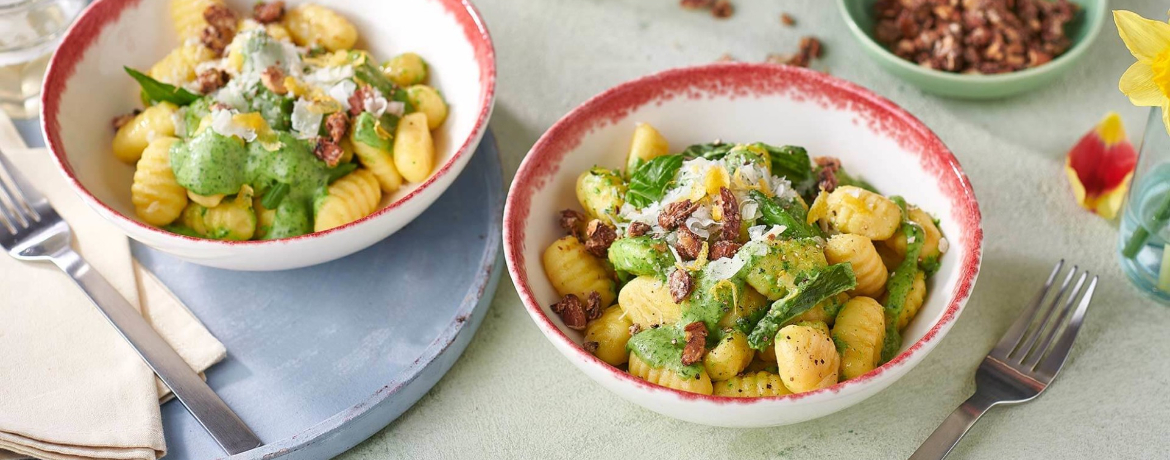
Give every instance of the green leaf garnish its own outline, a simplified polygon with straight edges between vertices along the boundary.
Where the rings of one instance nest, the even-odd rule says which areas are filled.
[[[763,350],[771,343],[782,324],[807,311],[823,300],[855,287],[856,279],[851,266],[847,261],[824,268],[797,285],[787,296],[773,303],[766,314],[749,334],[748,343],[754,349]]]
[[[793,200],[784,200],[769,198],[757,190],[751,190],[748,195],[758,203],[764,223],[771,225],[780,225],[786,228],[780,235],[789,238],[803,238],[819,236],[824,236],[819,228],[806,222],[807,213],[801,205]]]
[[[290,186],[285,183],[278,182],[270,188],[261,200],[261,205],[266,209],[276,209],[280,203],[290,190]]]
[[[149,76],[129,67],[124,66],[125,71],[141,85],[143,93],[152,104],[162,101],[169,102],[181,106],[187,105],[202,97],[183,88],[160,82]]]
[[[626,201],[637,208],[643,208],[661,199],[676,173],[680,169],[685,158],[680,155],[665,155],[653,159],[638,166],[632,175],[626,196]]]
[[[328,179],[327,183],[331,184],[335,181],[343,177],[353,171],[358,167],[357,163],[352,162],[350,163],[346,163],[340,164],[332,168],[327,168],[326,171],[328,175]]]

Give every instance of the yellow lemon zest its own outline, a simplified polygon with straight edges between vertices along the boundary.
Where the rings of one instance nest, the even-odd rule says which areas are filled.
[[[719,166],[710,169],[707,173],[704,181],[706,194],[712,197],[719,196],[720,190],[724,187],[730,186],[730,179],[727,171],[723,166]]]
[[[703,268],[707,264],[708,260],[709,248],[707,242],[703,242],[700,252],[694,261],[685,264],[680,262],[676,262],[676,268],[689,271],[697,271]]]
[[[723,279],[714,284],[710,289],[709,292],[712,296],[716,296],[719,294],[719,290],[724,287],[730,288],[732,305],[738,305],[738,291],[734,283],[727,279]]]

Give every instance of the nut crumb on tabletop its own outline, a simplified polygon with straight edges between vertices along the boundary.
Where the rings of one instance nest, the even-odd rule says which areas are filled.
[[[781,13],[780,20],[783,25],[790,27],[795,25],[796,23],[795,19],[790,14],[786,13]]]
[[[712,15],[717,18],[723,19],[731,17],[734,13],[734,7],[729,0],[717,0],[712,7]]]

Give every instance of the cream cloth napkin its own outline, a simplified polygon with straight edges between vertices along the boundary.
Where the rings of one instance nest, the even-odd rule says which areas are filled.
[[[0,459],[30,457],[57,460],[117,459],[155,460],[166,452],[159,405],[171,396],[129,345],[64,273],[50,263],[21,262],[0,254]],[[224,358],[225,349],[164,285],[132,259],[127,237],[91,210],[70,190],[45,149],[26,149],[9,120],[0,113],[0,148],[12,163],[37,186],[74,230],[74,248],[135,307],[198,373]]]

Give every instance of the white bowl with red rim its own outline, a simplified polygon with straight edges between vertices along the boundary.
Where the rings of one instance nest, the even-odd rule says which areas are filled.
[[[109,119],[140,106],[138,85],[124,72],[122,65],[145,70],[179,44],[171,23],[168,1],[94,0],[68,31],[48,67],[42,94],[42,125],[46,141],[67,181],[89,206],[137,241],[192,262],[222,268],[245,270],[277,270],[303,267],[336,259],[365,248],[398,231],[425,210],[446,190],[466,165],[484,134],[494,104],[496,71],[493,44],[482,18],[468,0],[355,1],[351,0],[310,0],[338,11],[357,26],[360,38],[357,47],[369,50],[379,61],[407,51],[418,53],[429,62],[429,84],[441,91],[451,109],[444,125],[434,132],[436,155],[435,170],[425,182],[405,185],[397,193],[384,197],[381,210],[340,228],[281,240],[232,242],[200,239],[174,234],[137,220],[129,193],[134,167],[115,160],[110,147],[113,136]],[[225,2],[241,15],[250,16],[253,1],[231,0]]]
[[[556,349],[589,377],[620,396],[655,412],[690,422],[726,427],[760,427],[797,423],[830,414],[857,403],[891,385],[926,357],[954,325],[968,298],[979,271],[983,237],[980,212],[970,184],[952,153],[923,123],[893,103],[861,87],[825,74],[788,66],[767,64],[723,63],[667,71],[618,85],[583,103],[551,127],[534,146],[521,165],[509,192],[505,209],[503,235],[509,273],[530,316]],[[577,175],[595,165],[617,168],[623,165],[636,122],[647,122],[658,129],[678,152],[685,146],[720,139],[733,142],[761,142],[804,146],[811,155],[836,155],[850,172],[861,176],[887,195],[901,195],[936,216],[950,245],[939,270],[929,283],[928,299],[912,323],[905,330],[902,351],[895,359],[862,376],[815,392],[768,398],[731,398],[691,394],[650,384],[605,363],[581,348],[583,333],[568,328],[548,307],[559,299],[541,267],[541,252],[563,234],[556,221],[559,210],[578,207],[574,191]]]

